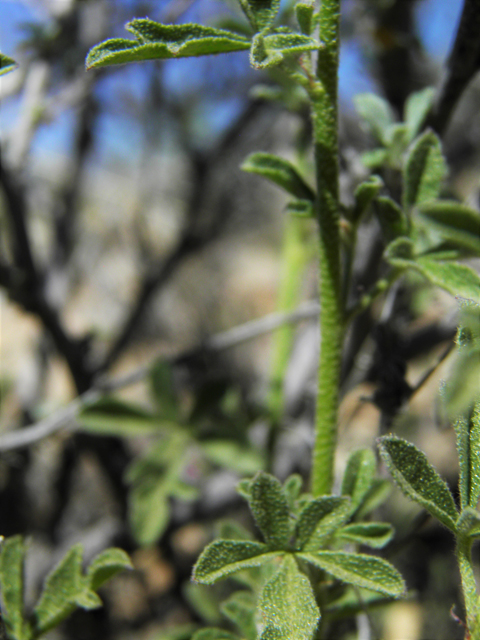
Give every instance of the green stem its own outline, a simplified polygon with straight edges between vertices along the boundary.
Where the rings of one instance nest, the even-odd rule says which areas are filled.
[[[472,541],[467,537],[458,537],[456,551],[461,578],[463,595],[464,596],[467,621],[466,621],[471,640],[478,640],[480,637],[480,629],[477,623],[477,604],[478,598],[474,573],[472,565],[471,553]]]
[[[342,351],[344,336],[344,315],[341,290],[342,286],[341,277],[339,213],[337,95],[338,76],[340,0],[322,0],[319,13],[321,47],[318,54],[317,69],[317,81],[311,91],[317,187],[316,211],[319,225],[319,254],[321,311],[320,315],[321,337],[317,405],[312,472],[312,493],[317,496],[328,493],[332,490],[338,416],[338,406]]]

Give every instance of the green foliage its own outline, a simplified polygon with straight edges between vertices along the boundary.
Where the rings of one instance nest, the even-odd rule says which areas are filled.
[[[292,32],[288,29],[284,29],[278,28],[276,32],[266,35],[262,32],[255,35],[252,44],[250,51],[250,61],[253,67],[257,69],[264,69],[276,66],[293,56],[297,56],[302,53],[318,49],[318,42],[314,39],[305,35]]]
[[[233,32],[195,24],[165,25],[146,19],[136,19],[126,24],[126,29],[135,36],[137,40],[130,40],[118,38],[108,40],[92,48],[88,55],[86,62],[86,70],[112,65],[156,59],[167,59],[179,57],[201,56],[250,49],[250,43],[248,39]]]
[[[243,171],[258,174],[273,182],[295,197],[301,200],[313,201],[315,198],[315,194],[313,190],[300,175],[295,167],[288,161],[269,153],[257,152],[250,155],[244,162],[241,167]]]
[[[46,578],[41,595],[30,618],[25,618],[23,596],[23,581],[25,546],[20,535],[4,540],[0,555],[0,584],[3,602],[3,618],[9,638],[13,640],[34,640],[53,628],[70,615],[76,608],[91,609],[98,608],[103,603],[96,592],[102,585],[120,571],[132,566],[126,553],[120,549],[111,548],[103,552],[93,560],[85,575],[82,570],[82,561],[83,551],[80,544],[71,548],[60,562]]]
[[[441,247],[458,249],[467,255],[472,254],[480,257],[480,215],[478,211],[454,201],[441,200],[421,204],[417,209],[419,222],[423,221],[441,237]]]
[[[441,143],[437,136],[431,131],[427,131],[415,141],[409,151],[405,162],[403,176],[403,207],[407,212],[411,207],[431,201],[438,197],[444,179],[447,171],[441,148]]]
[[[240,4],[252,27],[256,31],[268,31],[272,26],[280,7],[280,0],[240,0]]]
[[[14,70],[18,66],[14,59],[0,52],[0,76],[4,75]]]

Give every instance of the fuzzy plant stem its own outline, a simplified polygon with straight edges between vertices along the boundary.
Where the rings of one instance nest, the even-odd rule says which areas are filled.
[[[342,350],[344,337],[344,313],[342,301],[341,265],[340,258],[338,140],[338,106],[337,93],[338,77],[340,0],[322,0],[319,13],[320,28],[319,35],[322,45],[318,54],[316,81],[312,93],[312,117],[314,136],[317,190],[316,210],[319,228],[319,255],[321,311],[320,315],[321,339],[315,433],[312,473],[312,491],[315,496],[331,493],[332,489],[337,430],[339,392]]]
[[[477,617],[477,604],[478,598],[474,573],[472,565],[471,551],[472,545],[471,539],[460,537],[457,540],[456,554],[459,566],[466,611],[466,620],[468,632],[466,636],[471,640],[480,640],[480,626]]]

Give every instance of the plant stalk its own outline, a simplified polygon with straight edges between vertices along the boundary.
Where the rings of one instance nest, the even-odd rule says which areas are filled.
[[[339,214],[338,121],[338,83],[340,0],[322,0],[319,12],[320,27],[319,36],[322,45],[318,53],[316,81],[311,92],[317,190],[316,212],[319,228],[319,239],[320,297],[321,303],[320,322],[321,340],[316,414],[315,437],[312,466],[312,492],[316,496],[332,492],[338,417],[338,408],[342,350],[344,338],[344,313],[342,297]]]
[[[457,538],[457,542],[456,553],[461,577],[462,589],[465,601],[466,617],[466,623],[470,640],[480,640],[480,628],[477,618],[477,604],[478,598],[474,573],[472,565],[471,551],[472,545],[471,539],[462,536]]]

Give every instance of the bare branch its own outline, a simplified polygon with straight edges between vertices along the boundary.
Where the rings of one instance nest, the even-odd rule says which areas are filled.
[[[37,423],[23,429],[10,432],[0,437],[0,451],[7,451],[22,448],[33,444],[65,428],[75,429],[75,419],[81,411],[94,403],[106,393],[120,390],[136,383],[147,377],[151,369],[152,362],[124,376],[108,380],[100,380],[93,388],[76,398],[71,403]],[[207,352],[219,352],[239,345],[269,333],[287,324],[295,324],[305,320],[317,318],[320,310],[318,302],[310,301],[299,306],[295,311],[288,313],[273,313],[212,336],[196,349],[181,353],[168,360],[173,364],[184,361],[198,353]]]

